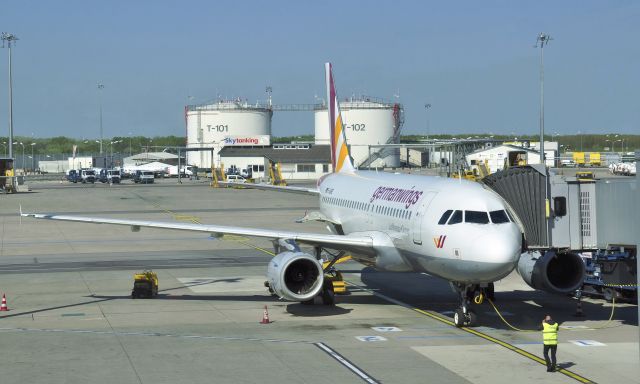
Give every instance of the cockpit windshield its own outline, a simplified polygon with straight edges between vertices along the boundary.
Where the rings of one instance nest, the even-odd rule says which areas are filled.
[[[503,210],[498,210],[489,212],[491,219],[492,223],[497,224],[508,223],[509,219],[505,211]]]
[[[438,225],[445,225],[443,224],[451,225],[460,223],[487,224],[491,223],[496,224],[508,223],[512,221],[509,214],[504,210],[497,210],[488,212],[482,211],[472,211],[468,210],[464,211],[460,210],[447,210],[442,215],[438,222]]]
[[[465,211],[465,222],[467,223],[484,224],[488,224],[489,222],[489,217],[487,213],[488,212],[476,211]]]

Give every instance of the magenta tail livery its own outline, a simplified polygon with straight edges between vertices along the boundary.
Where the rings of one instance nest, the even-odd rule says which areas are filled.
[[[333,170],[335,172],[352,172],[355,170],[350,158],[346,140],[346,135],[344,129],[344,123],[341,116],[337,94],[334,82],[331,63],[325,63],[325,73],[327,85],[328,114],[329,118],[329,123],[331,135],[331,155]]]

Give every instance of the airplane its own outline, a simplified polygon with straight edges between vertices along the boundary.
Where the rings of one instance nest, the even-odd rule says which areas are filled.
[[[403,272],[420,272],[446,279],[459,297],[460,306],[454,312],[453,320],[457,327],[476,325],[477,317],[470,303],[480,304],[486,296],[492,297],[494,282],[503,278],[516,269],[527,283],[535,288],[557,293],[571,292],[581,283],[579,267],[583,263],[577,255],[561,256],[549,252],[539,255],[523,252],[523,232],[519,223],[503,199],[493,191],[476,182],[438,177],[356,170],[351,161],[330,63],[325,63],[325,70],[331,139],[331,158],[333,171],[317,180],[317,188],[261,186],[254,187],[317,195],[319,199],[319,211],[308,214],[304,219],[325,222],[330,233],[312,233],[189,223],[59,215],[21,212],[21,216],[45,219],[130,226],[134,232],[144,227],[204,232],[216,237],[227,234],[271,239],[277,255],[266,266],[269,290],[283,299],[308,303],[319,297],[326,304],[334,304],[332,285],[324,279],[325,273],[347,252],[356,261],[379,270]],[[312,254],[302,252],[300,245],[312,246]],[[329,260],[323,267],[323,256]]]

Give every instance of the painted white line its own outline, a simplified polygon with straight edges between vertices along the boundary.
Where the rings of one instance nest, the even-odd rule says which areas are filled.
[[[338,353],[325,344],[320,342],[314,344],[325,352],[358,376],[366,382],[373,384],[379,384],[379,382],[370,376]]]
[[[582,347],[601,346],[606,346],[606,344],[592,340],[569,340],[569,342]]]
[[[375,336],[355,336],[355,338],[361,341],[366,342],[374,342],[387,341],[387,339],[381,336],[377,336],[373,335]]]

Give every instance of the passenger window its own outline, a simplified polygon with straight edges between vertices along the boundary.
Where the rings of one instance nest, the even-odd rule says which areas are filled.
[[[489,212],[492,223],[496,224],[507,223],[509,222],[509,218],[504,210],[495,210],[497,211],[493,211]]]
[[[446,210],[438,222],[438,225],[443,225],[446,223],[450,216],[453,211],[454,210]]]
[[[448,225],[462,223],[463,219],[463,216],[462,211],[458,210],[456,210],[451,217],[448,223]]]
[[[487,213],[488,212],[476,211],[465,211],[465,222],[467,223],[488,224],[489,222],[489,217]]]

